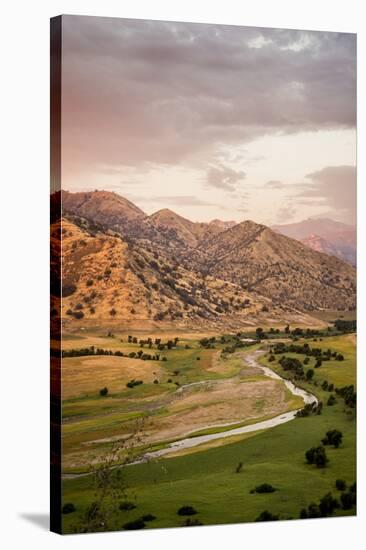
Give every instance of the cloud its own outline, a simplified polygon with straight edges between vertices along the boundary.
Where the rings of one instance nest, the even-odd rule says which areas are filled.
[[[277,212],[277,217],[276,215],[277,222],[282,223],[287,223],[293,219],[297,212],[297,210],[293,204],[289,203],[288,204],[280,208]]]
[[[354,127],[356,119],[356,35],[321,32],[292,31],[243,27],[75,16],[63,16],[63,177],[77,179],[77,174],[94,171],[96,166],[130,166],[143,170],[148,165],[210,165],[224,147],[246,143],[267,134],[295,133],[304,131]]]
[[[309,174],[305,177],[310,181],[300,194],[300,197],[304,197],[318,202],[323,200],[325,206],[338,213],[338,216],[348,223],[354,224],[356,220],[356,183],[357,175],[355,166],[330,166]]]
[[[237,183],[245,179],[246,175],[244,171],[238,171],[226,166],[222,165],[218,167],[212,167],[208,170],[207,175],[207,184],[210,186],[228,191],[235,191]]]
[[[265,187],[272,189],[282,189],[287,186],[281,181],[277,180],[269,180],[265,185]]]

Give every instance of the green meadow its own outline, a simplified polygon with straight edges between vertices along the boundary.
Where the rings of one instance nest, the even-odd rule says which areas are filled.
[[[344,353],[344,361],[330,360],[316,370],[312,383],[301,382],[301,386],[313,393],[324,403],[322,414],[299,418],[274,428],[221,440],[215,448],[197,447],[188,454],[151,460],[147,463],[130,465],[120,470],[126,493],[122,499],[133,502],[135,508],[129,511],[115,509],[115,501],[106,496],[105,505],[111,512],[108,521],[108,529],[120,530],[125,524],[150,513],[157,518],[145,525],[150,528],[183,526],[188,518],[176,514],[181,506],[192,506],[197,512],[193,519],[204,525],[255,521],[261,512],[267,510],[283,519],[297,519],[302,508],[316,502],[328,492],[339,498],[340,494],[335,487],[335,480],[344,479],[348,485],[356,480],[356,424],[354,411],[347,408],[341,398],[336,395],[336,405],[326,406],[330,393],[320,388],[324,379],[338,387],[356,383],[355,335],[348,334],[341,336],[330,336],[316,341],[308,340],[310,346]],[[86,513],[97,495],[92,475],[62,480],[63,503],[72,502],[76,509],[73,513],[63,515],[63,531],[67,533],[82,529]],[[324,469],[305,463],[305,452],[310,448],[319,445],[326,432],[332,429],[341,430],[344,439],[338,449],[327,446],[326,451],[329,462]],[[177,363],[185,380],[194,381],[208,374],[207,367],[195,359],[197,349],[179,360],[179,350],[169,350],[170,358],[175,360],[171,370],[176,370]],[[251,489],[263,483],[270,483],[276,490],[269,494],[250,494]],[[280,374],[287,375],[277,361],[268,363],[268,354],[261,360]],[[113,434],[114,415],[106,414],[107,429]],[[228,367],[230,374],[239,372],[235,356]],[[335,515],[346,515],[356,513],[352,510],[336,510]],[[209,357],[213,350],[200,350],[201,358]],[[227,372],[210,372],[213,377],[228,376]],[[73,439],[72,429],[66,422],[67,437]],[[93,429],[93,419],[87,419],[88,429]],[[314,357],[305,368],[313,368]],[[235,472],[239,463],[243,463],[239,473]],[[120,418],[116,415],[116,432]],[[103,432],[100,424],[96,430]],[[124,399],[123,391],[119,398]],[[292,355],[304,359],[298,354]]]

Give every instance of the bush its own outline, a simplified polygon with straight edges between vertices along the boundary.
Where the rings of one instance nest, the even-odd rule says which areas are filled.
[[[256,487],[255,488],[253,491],[260,494],[263,493],[272,493],[278,490],[271,485],[267,483],[264,483]]]
[[[330,395],[327,402],[327,406],[333,406],[336,402],[335,396],[334,395]]]
[[[326,437],[322,439],[323,446],[324,445],[332,445],[336,448],[338,448],[342,441],[343,435],[341,434],[343,433],[338,430],[331,430],[326,433]]]
[[[315,464],[318,468],[322,468],[326,466],[328,459],[326,455],[325,449],[322,445],[317,447],[313,447],[307,451],[306,450],[305,457],[308,464]]]
[[[79,320],[83,318],[84,317],[84,313],[81,311],[77,311],[73,313],[73,315],[75,319],[79,319]]]
[[[123,528],[126,530],[133,530],[142,529],[145,527],[145,523],[142,518],[138,518],[138,519],[128,522],[123,525]]]
[[[76,509],[73,503],[65,503],[62,509],[62,513],[65,514],[71,513],[75,511]]]
[[[356,505],[356,493],[351,491],[347,492],[345,492],[341,494],[340,498],[343,510],[348,510],[352,508],[352,507]]]
[[[147,522],[152,521],[156,519],[156,516],[155,516],[151,514],[145,514],[147,515],[143,515],[141,519],[145,522]]]
[[[75,293],[76,289],[76,285],[74,284],[70,284],[66,285],[63,285],[62,288],[62,295],[64,298],[70,296]]]
[[[255,521],[257,522],[266,521],[275,521],[279,519],[279,517],[278,515],[274,515],[268,511],[266,510],[265,510],[257,517]]]
[[[86,283],[86,286],[90,287],[91,286],[92,286],[94,282],[93,279],[88,279]]]
[[[112,308],[109,312],[109,313],[111,316],[115,316],[117,312],[115,309],[116,308]]]
[[[136,506],[133,502],[127,501],[123,501],[125,502],[121,502],[119,506],[119,510],[124,511],[130,511],[136,508]]]
[[[197,514],[197,512],[194,507],[185,505],[187,506],[183,506],[178,509],[177,514],[183,516],[191,516]]]
[[[335,483],[335,485],[336,489],[340,491],[344,491],[346,488],[346,484],[345,480],[339,479],[337,479]]]
[[[108,389],[109,388],[106,387],[102,388],[99,392],[100,396],[106,396],[108,393]]]
[[[137,380],[133,379],[126,384],[126,385],[128,388],[132,388],[139,385],[143,384],[143,381],[141,380]]]
[[[333,497],[331,493],[328,493],[320,499],[319,507],[322,517],[325,517],[331,515],[334,511],[340,507],[338,500]]]

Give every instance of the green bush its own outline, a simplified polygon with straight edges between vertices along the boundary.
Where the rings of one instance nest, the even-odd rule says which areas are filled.
[[[197,512],[194,507],[185,505],[187,506],[182,506],[177,512],[178,515],[185,516],[191,516],[197,514]]]
[[[71,513],[75,511],[76,509],[73,503],[65,503],[62,509],[62,513],[65,514]]]
[[[270,521],[275,521],[279,520],[279,516],[278,515],[274,515],[271,513],[269,511],[265,510],[256,518],[255,522]]]
[[[138,518],[138,519],[128,522],[123,525],[123,528],[126,530],[135,530],[142,529],[145,527],[145,523],[142,518]]]
[[[123,501],[125,502],[121,502],[119,506],[119,510],[124,511],[130,511],[136,508],[136,506],[133,502],[127,501]]]

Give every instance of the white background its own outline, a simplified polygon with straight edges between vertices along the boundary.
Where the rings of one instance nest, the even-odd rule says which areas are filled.
[[[365,72],[365,54],[366,34],[362,0],[290,0],[214,1],[152,0],[127,2],[97,1],[71,1],[25,2],[9,1],[2,4],[0,38],[1,42],[0,93],[2,151],[0,201],[0,248],[1,276],[0,293],[0,361],[1,383],[0,388],[1,426],[0,540],[4,549],[30,547],[39,549],[68,548],[95,549],[103,545],[109,549],[125,547],[171,549],[210,547],[248,548],[317,549],[323,547],[331,549],[360,548],[364,542],[361,537],[362,525],[366,526],[365,495],[365,368],[365,290],[365,222],[365,101],[366,95]],[[145,18],[338,31],[358,32],[359,91],[358,121],[359,244],[359,401],[358,518],[353,518],[249,524],[226,527],[208,527],[174,530],[127,532],[62,537],[48,532],[49,464],[48,294],[49,90],[49,17],[63,13]]]

